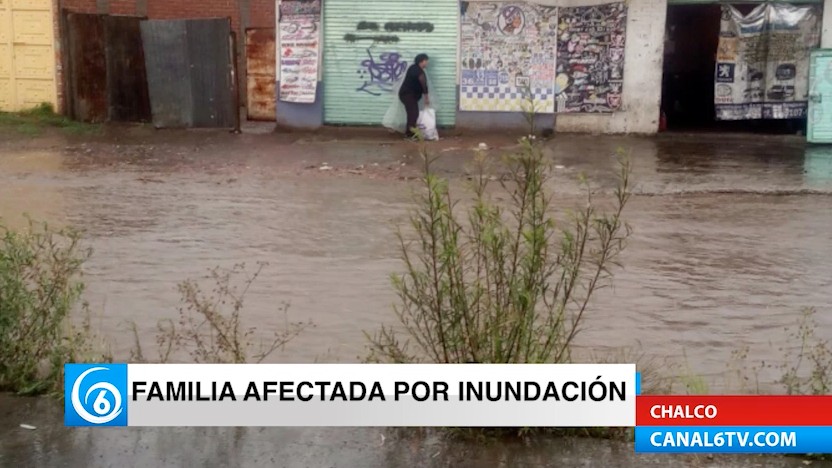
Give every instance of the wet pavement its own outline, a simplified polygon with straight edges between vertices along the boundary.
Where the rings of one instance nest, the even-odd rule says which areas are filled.
[[[390,274],[401,269],[393,233],[405,221],[419,163],[416,147],[379,133],[338,131],[323,135],[231,134],[216,132],[157,132],[144,128],[115,128],[100,136],[84,139],[51,134],[29,140],[0,131],[0,216],[15,226],[23,222],[21,214],[83,228],[95,254],[85,270],[94,322],[110,343],[117,361],[127,359],[132,343],[128,322],[135,322],[148,355],[158,320],[176,317],[178,281],[202,276],[208,268],[261,261],[269,263],[252,289],[246,305],[246,319],[264,335],[285,321],[275,304],[289,301],[289,320],[316,323],[271,360],[277,362],[357,362],[365,353],[363,332],[392,321]],[[636,188],[625,217],[635,230],[613,285],[597,295],[578,343],[585,354],[612,355],[631,347],[650,357],[685,363],[691,373],[704,376],[711,391],[731,390],[731,353],[747,345],[752,361],[776,364],[783,360],[784,327],[794,324],[805,306],[818,308],[819,336],[832,339],[832,241],[832,148],[808,146],[793,138],[680,135],[644,138],[559,135],[545,144],[558,166],[553,186],[564,209],[582,201],[577,175],[587,173],[602,203],[613,188],[616,149],[632,153]],[[59,410],[46,401],[0,398],[0,466],[121,466],[125,457],[135,466],[651,466],[677,465],[679,458],[635,457],[629,445],[594,441],[555,441],[531,447],[500,444],[490,447],[388,438],[381,446],[381,430],[293,429],[80,431],[63,429]],[[430,145],[440,171],[453,179],[452,189],[462,191],[472,148],[484,141],[495,156],[514,145],[511,136],[455,136]],[[692,466],[797,466],[798,459],[686,458]],[[762,391],[774,391],[777,374],[769,371],[758,376]],[[34,432],[18,428],[21,422],[38,426]]]

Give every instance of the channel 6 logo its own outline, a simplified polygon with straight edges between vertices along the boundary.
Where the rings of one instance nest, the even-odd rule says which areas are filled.
[[[65,394],[65,426],[127,426],[127,364],[65,364]]]

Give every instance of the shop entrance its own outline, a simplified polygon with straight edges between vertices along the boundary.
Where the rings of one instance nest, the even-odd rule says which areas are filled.
[[[697,132],[701,131],[793,134],[805,132],[806,119],[720,121],[715,119],[714,92],[714,77],[719,39],[721,8],[720,4],[669,4],[666,25],[661,109],[665,117],[667,131]],[[756,4],[733,4],[735,8],[745,14],[753,10]]]

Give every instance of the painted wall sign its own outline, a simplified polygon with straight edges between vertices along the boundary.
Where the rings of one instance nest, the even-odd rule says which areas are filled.
[[[303,103],[314,103],[316,97],[318,76],[321,8],[320,0],[283,0],[280,5],[280,15],[278,23],[280,42],[280,78],[279,99],[286,102]]]
[[[462,2],[460,49],[461,62],[460,111],[493,111],[520,112],[529,110],[529,93],[533,96],[536,113],[555,113],[555,57],[557,38],[557,8],[523,3],[483,2]]]
[[[728,5],[723,6],[716,68],[714,77],[716,120],[784,119],[806,118],[808,106],[810,51],[820,44],[820,10],[815,6],[795,6],[778,3],[760,5],[744,17],[739,11]]]
[[[583,112],[590,113],[603,113],[614,112],[620,109],[622,101],[627,8],[624,2],[585,7],[564,7],[559,9],[559,30],[556,86],[557,98],[557,111],[565,113]]]

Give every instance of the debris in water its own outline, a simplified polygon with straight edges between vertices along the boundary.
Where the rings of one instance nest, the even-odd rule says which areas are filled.
[[[383,446],[385,442],[386,438],[384,435],[385,434],[380,434],[381,440],[381,445]]]
[[[20,424],[20,427],[24,429],[31,430],[35,430],[36,428],[36,427],[31,425],[25,424]]]
[[[318,169],[321,171],[330,171],[334,169],[326,163],[325,163]]]
[[[488,146],[486,143],[482,142],[480,144],[479,142],[478,148],[481,150],[488,150]]]
[[[555,168],[560,170],[561,169],[565,169],[565,166],[563,165],[556,165]]]

